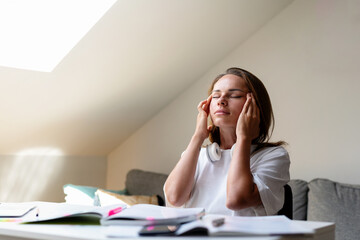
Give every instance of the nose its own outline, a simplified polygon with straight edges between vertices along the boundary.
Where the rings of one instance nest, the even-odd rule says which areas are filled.
[[[218,102],[218,106],[221,106],[219,105],[223,106],[227,106],[228,103],[227,102],[225,98],[226,97],[221,96]]]

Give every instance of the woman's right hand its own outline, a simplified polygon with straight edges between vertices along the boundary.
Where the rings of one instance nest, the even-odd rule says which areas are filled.
[[[198,110],[197,122],[196,126],[195,135],[198,136],[204,140],[208,137],[209,133],[211,130],[212,126],[207,126],[207,121],[209,113],[211,100],[212,100],[212,95],[210,95],[207,99],[200,102],[197,108]]]
[[[186,203],[190,197],[195,182],[194,178],[195,174],[200,151],[199,150],[204,141],[208,136],[210,128],[207,127],[207,120],[209,113],[210,104],[212,97],[211,94],[206,100],[202,101],[198,104],[198,113],[195,133],[191,139],[189,144],[175,167],[169,175],[165,183],[164,187],[164,191],[166,195],[166,199],[168,203],[174,206],[179,207]]]

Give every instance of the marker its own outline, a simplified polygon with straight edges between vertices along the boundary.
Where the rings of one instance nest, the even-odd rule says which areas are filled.
[[[113,209],[108,212],[108,216],[111,216],[118,213],[122,211],[124,209],[122,207],[118,207],[118,208]]]

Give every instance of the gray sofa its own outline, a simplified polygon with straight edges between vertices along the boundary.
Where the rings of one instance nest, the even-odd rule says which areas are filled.
[[[325,179],[315,179],[309,182],[301,180],[291,180],[289,184],[292,190],[293,196],[293,220],[300,220],[320,221],[335,222],[336,226],[336,240],[349,240],[360,239],[360,185],[354,185],[339,183]],[[164,199],[163,186],[168,175],[164,174],[134,169],[127,173],[125,186],[129,195],[157,195]]]
[[[327,179],[315,179],[308,182],[301,180],[291,180],[289,183],[293,192],[293,218],[299,220],[320,221],[335,222],[336,231],[335,232],[335,238],[338,240],[351,240],[360,239],[360,185],[354,185],[335,182]]]

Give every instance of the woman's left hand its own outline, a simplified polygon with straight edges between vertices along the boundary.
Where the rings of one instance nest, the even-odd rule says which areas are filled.
[[[259,136],[260,128],[259,129],[260,119],[260,112],[252,93],[248,93],[246,97],[247,97],[247,99],[239,116],[237,124],[236,131],[237,139],[247,140],[251,141]]]

